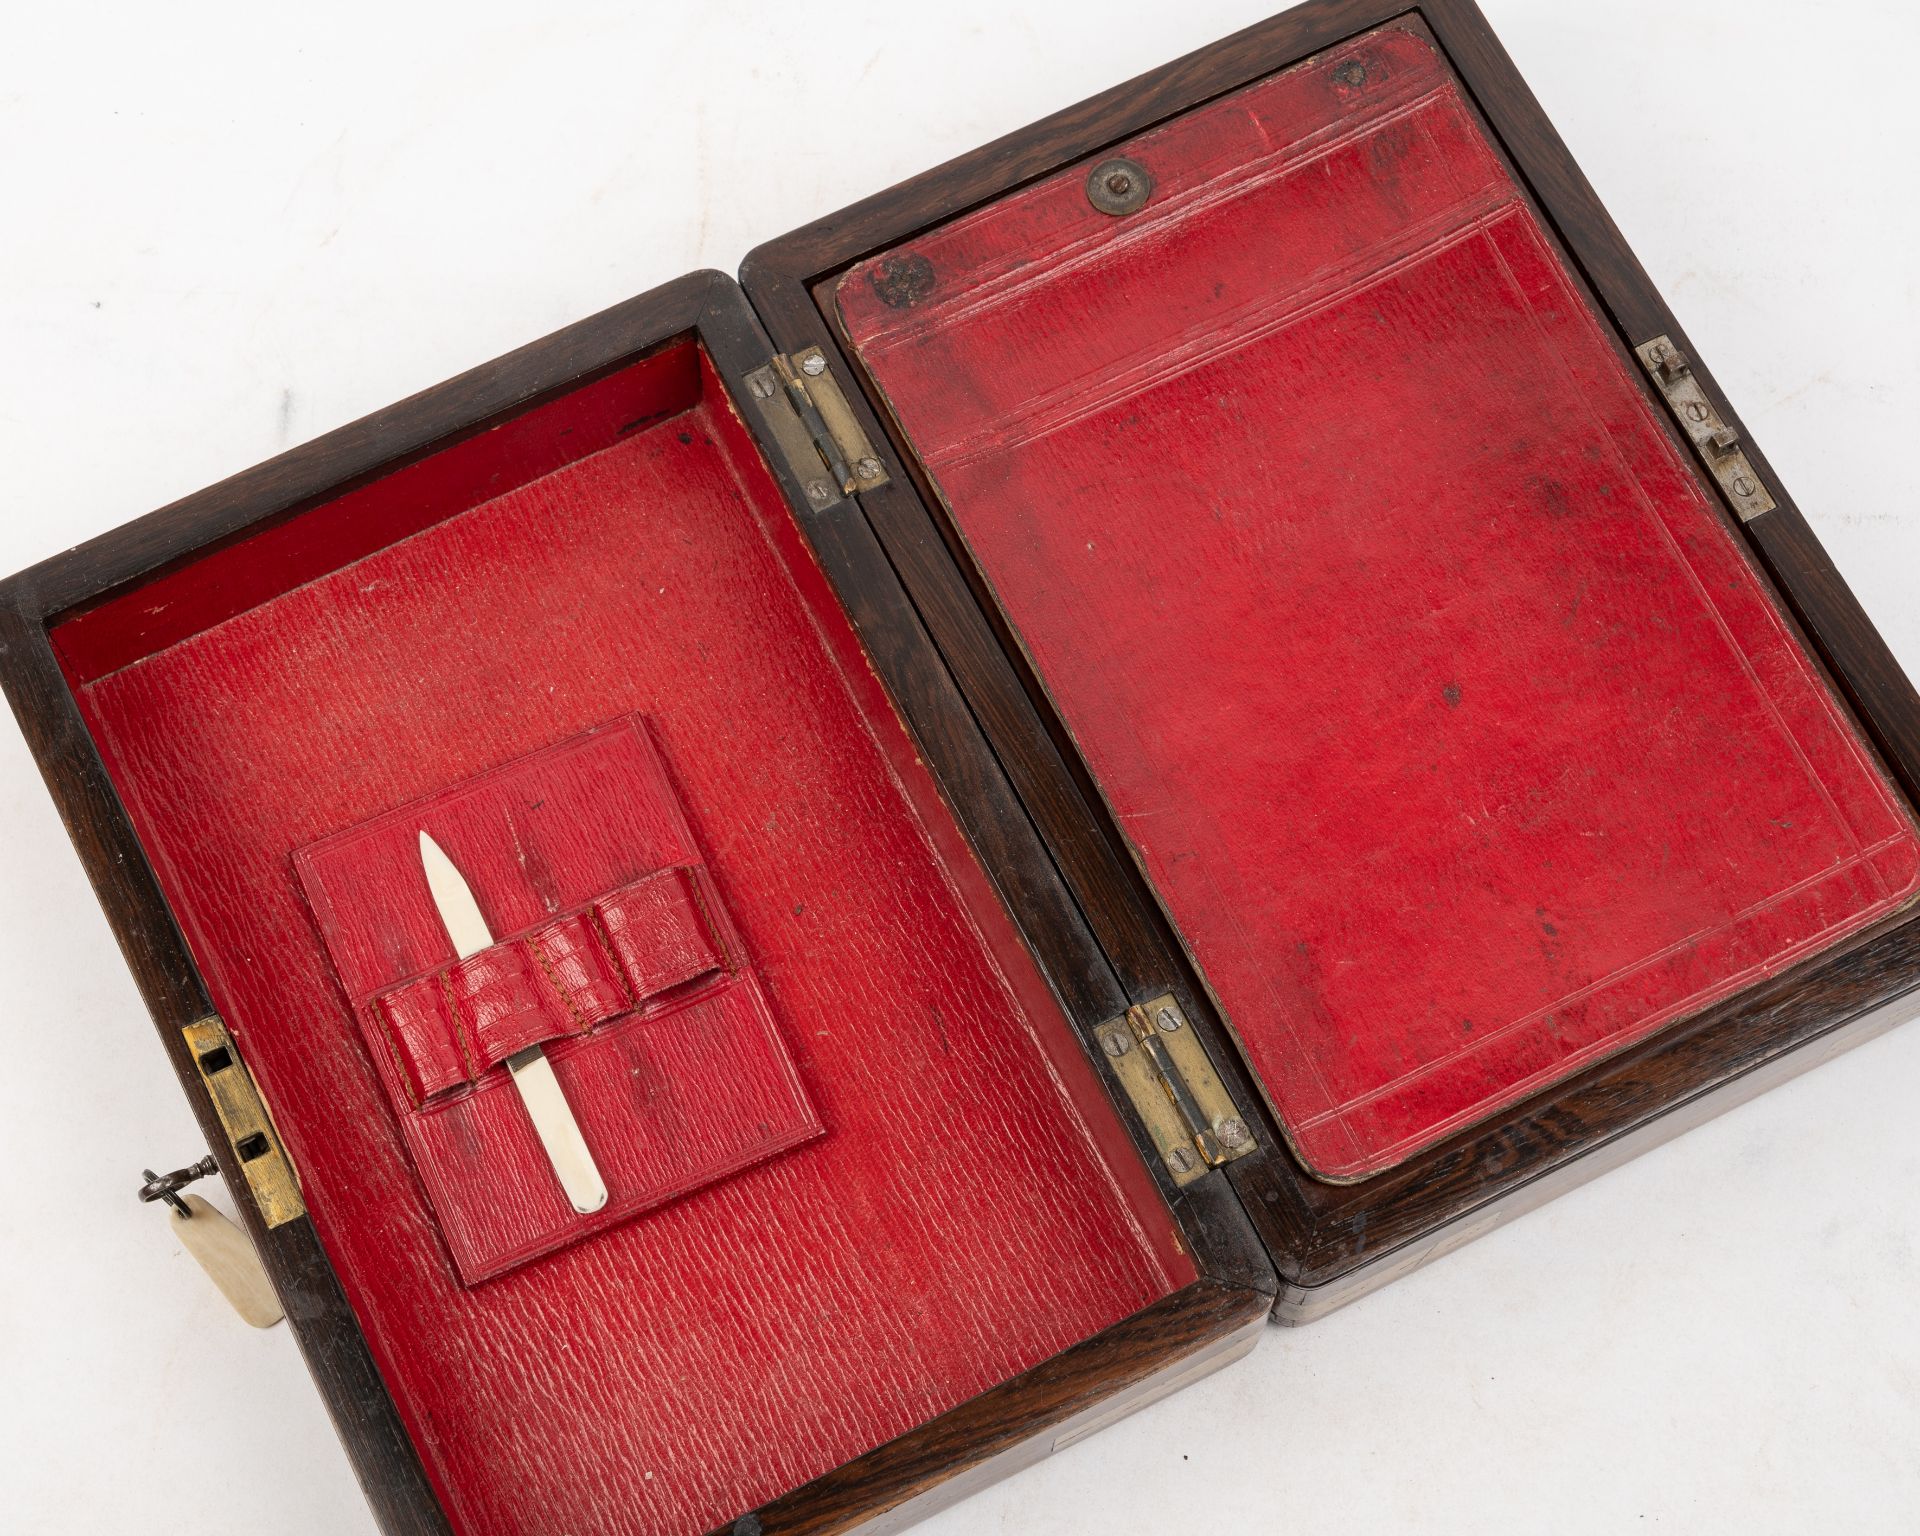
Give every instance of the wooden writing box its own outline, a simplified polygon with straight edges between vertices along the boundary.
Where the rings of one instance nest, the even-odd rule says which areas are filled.
[[[1267,1320],[1307,1321],[1839,1047],[1920,981],[1917,699],[1473,8],[1324,1],[1296,10],[753,253],[742,275],[689,275],[7,581],[0,672],[383,1525],[396,1533],[891,1529],[1244,1353]],[[547,1045],[617,1185],[604,1219],[557,1217],[484,1051],[395,1033],[391,998],[446,968],[381,839],[438,816],[469,830],[470,877],[504,940],[660,898],[673,922],[608,979],[607,1017],[560,1019]]]

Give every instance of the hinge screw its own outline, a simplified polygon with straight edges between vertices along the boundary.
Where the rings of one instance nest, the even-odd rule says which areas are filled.
[[[806,494],[811,505],[817,509],[824,508],[832,503],[835,495],[832,486],[824,480],[813,480],[806,485]]]
[[[1229,1118],[1222,1121],[1217,1128],[1217,1133],[1222,1144],[1231,1149],[1245,1144],[1249,1137],[1249,1132],[1244,1122],[1237,1118]]]
[[[1167,1162],[1175,1173],[1185,1173],[1191,1171],[1196,1162],[1195,1154],[1186,1147],[1176,1146],[1167,1153]]]
[[[869,456],[858,460],[854,468],[859,478],[869,480],[877,478],[882,473],[882,465],[877,458]]]
[[[801,361],[801,371],[809,377],[818,377],[826,372],[827,364],[824,356],[816,352],[809,355]]]
[[[1128,1053],[1132,1047],[1132,1041],[1124,1031],[1116,1030],[1102,1036],[1102,1048],[1109,1057],[1118,1058]]]
[[[1663,342],[1653,347],[1649,355],[1664,381],[1671,383],[1691,372],[1690,361],[1683,352],[1667,343]]]
[[[1158,1011],[1157,1018],[1160,1028],[1166,1032],[1176,1032],[1183,1027],[1183,1021],[1178,1013],[1168,1008],[1163,1008]]]
[[[748,378],[749,393],[756,399],[768,399],[774,395],[776,386],[772,376],[765,372],[758,372]]]

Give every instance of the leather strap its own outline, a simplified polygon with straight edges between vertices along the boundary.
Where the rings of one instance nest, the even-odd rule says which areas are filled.
[[[702,872],[690,866],[659,871],[572,912],[376,996],[373,1007],[403,1071],[415,1106],[473,1083],[508,1057],[528,1047],[565,1036],[585,1034],[713,972],[733,969],[708,917]]]

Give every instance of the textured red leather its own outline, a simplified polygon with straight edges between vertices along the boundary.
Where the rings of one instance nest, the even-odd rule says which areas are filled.
[[[629,886],[594,905],[597,930],[603,932],[625,987],[636,996],[650,996],[730,965],[726,945],[714,931],[711,914],[717,903],[703,894],[702,883],[691,868],[675,868]]]
[[[483,1073],[517,1051],[567,1033],[576,1027],[538,973],[531,946],[523,941],[493,947],[448,968],[438,982],[445,991],[455,1029],[471,1037],[474,1072]]]
[[[730,928],[718,896],[702,896],[702,858],[651,738],[637,720],[605,726],[400,808],[294,854],[294,864],[339,981],[357,1017],[455,1266],[468,1285],[587,1237],[811,1139],[822,1131],[752,968],[725,964],[719,931]],[[565,1197],[503,1064],[511,1054],[542,1044],[609,1191],[604,1208],[582,1216]],[[417,838],[429,832],[464,874],[498,943],[458,960],[428,892]]]
[[[496,424],[485,432],[406,466],[236,544],[210,552],[187,567],[157,576],[142,587],[139,603],[111,602],[64,620],[53,633],[54,649],[75,679],[97,678],[393,543],[477,503],[530,483],[680,409],[699,389],[699,358],[689,349],[673,349],[647,370],[625,370]]]
[[[608,898],[583,912],[572,914],[534,931],[526,941],[554,995],[560,999],[578,1030],[585,1031],[672,985],[700,978],[719,967],[719,953],[703,933],[697,942],[704,942],[710,954],[703,964],[687,967],[662,981],[656,974],[645,979],[660,984],[638,985],[609,951],[600,913]],[[644,889],[664,884],[682,885],[692,879],[692,870],[671,869],[648,877],[640,884]]]
[[[505,493],[409,510],[413,536],[318,573],[270,540],[258,570],[228,548],[204,593],[185,570],[166,578],[169,615],[143,619],[145,588],[90,617],[92,641],[69,651],[86,716],[189,946],[289,1146],[314,1223],[456,1530],[490,1536],[705,1531],[1046,1359],[1191,1281],[1195,1271],[1094,1075],[915,754],[783,500],[698,352],[687,343],[602,382],[624,423],[658,412],[663,378],[689,381],[671,416],[601,443],[559,414],[548,431],[602,450],[554,468],[548,439],[489,432],[465,449],[534,453],[539,476],[511,457],[471,476]],[[647,716],[711,878],[761,979],[827,1135],[469,1289],[451,1267],[383,1085],[300,890],[291,851],[631,712]],[[485,862],[467,873],[505,933],[544,916],[536,867],[521,882]],[[79,661],[118,656],[181,610],[220,619],[95,677]]]
[[[639,1007],[658,1005],[661,994],[723,969],[723,953],[706,925],[712,898],[695,898],[695,870],[678,868],[659,872],[552,922],[381,993],[371,1001],[375,1022],[384,1026],[408,1080],[408,1103],[469,1083],[525,1046],[592,1030]],[[319,914],[323,932],[335,943],[330,902],[306,867],[301,869],[310,900],[329,909]]]
[[[1920,858],[1911,820],[1802,648],[1427,41],[1394,25],[1119,145],[1154,178],[1145,209],[1116,219],[1089,205],[1085,165],[1037,183],[852,269],[835,288],[844,329],[887,398],[1296,1148],[1325,1178],[1366,1176],[1858,930],[1913,898]]]

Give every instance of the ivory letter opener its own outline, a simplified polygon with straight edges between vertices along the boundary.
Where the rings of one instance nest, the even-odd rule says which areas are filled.
[[[574,1209],[584,1215],[602,1209],[609,1194],[552,1067],[539,1043],[508,1056],[506,1065],[555,1174]],[[492,933],[464,877],[439,845],[423,830],[419,834],[421,862],[441,922],[462,960],[492,945]]]

